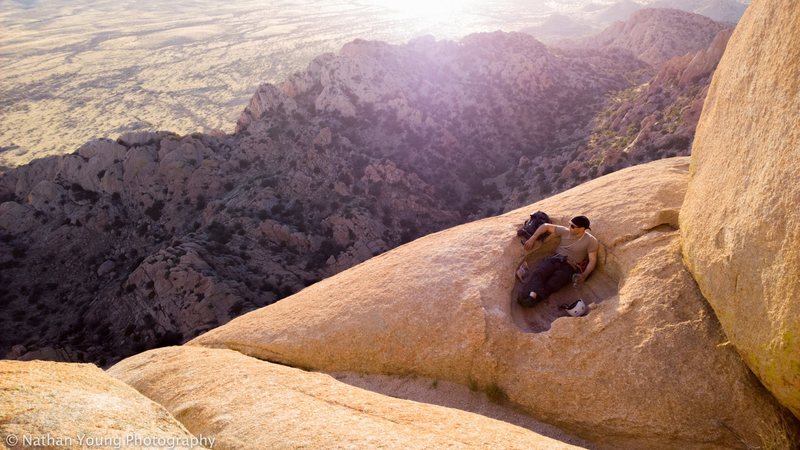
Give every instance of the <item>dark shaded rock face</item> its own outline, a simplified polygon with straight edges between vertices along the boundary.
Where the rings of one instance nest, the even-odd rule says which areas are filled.
[[[591,176],[590,169],[573,177],[563,175],[564,166],[583,153],[610,94],[633,88],[657,72],[625,50],[549,49],[526,34],[499,33],[470,35],[458,43],[421,38],[400,46],[360,40],[346,45],[338,55],[324,54],[280,86],[264,85],[256,92],[232,135],[177,135],[167,132],[124,135],[117,140],[90,141],[72,155],[42,159],[0,175],[0,354],[8,358],[90,361],[105,365],[148,348],[182,342],[248,311],[279,300],[315,282],[419,236],[531,202]],[[692,80],[686,89],[698,89]]]
[[[4,317],[3,350],[8,352],[13,344],[24,344],[9,356],[22,357],[31,350],[44,349],[45,355],[34,352],[27,356],[104,362],[157,345],[176,343],[216,326],[248,310],[271,303],[333,273],[417,236],[459,220],[454,211],[440,211],[421,181],[403,173],[393,173],[391,163],[371,162],[362,167],[362,177],[372,176],[377,184],[384,185],[371,201],[336,187],[337,177],[354,176],[349,166],[335,173],[332,160],[328,177],[316,172],[310,161],[280,165],[278,152],[261,149],[265,157],[255,156],[253,148],[241,144],[239,137],[177,136],[164,133],[131,137],[139,142],[96,141],[86,145],[74,155],[38,161],[3,176],[6,203],[0,205],[2,233],[2,303],[10,313]],[[392,185],[383,182],[385,176],[394,176]]]

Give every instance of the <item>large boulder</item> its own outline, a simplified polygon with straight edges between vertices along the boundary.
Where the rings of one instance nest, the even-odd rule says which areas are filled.
[[[729,339],[761,381],[795,416],[800,417],[800,248],[800,229],[797,225],[800,187],[797,182],[800,165],[800,67],[800,9],[794,0],[753,1],[734,33],[713,79],[694,141],[689,189],[680,218],[685,262],[717,315]]]
[[[415,375],[461,383],[506,397],[535,417],[606,447],[673,448],[686,446],[734,448],[759,445],[763,427],[781,422],[781,410],[728,345],[716,318],[681,261],[677,220],[688,177],[688,158],[676,158],[620,171],[522,209],[426,236],[320,282],[280,302],[238,318],[193,340],[190,345],[228,348],[269,361],[326,371],[347,371],[371,374]],[[593,231],[604,247],[599,268],[580,291],[569,288],[525,312],[513,300],[516,267],[525,255],[514,233],[527,214],[538,209],[548,212],[556,222],[564,223],[574,214],[583,213],[592,218]],[[559,313],[558,304],[579,295],[592,303],[588,317],[572,318]]]
[[[201,444],[211,448],[213,442],[207,439],[202,441],[191,434],[161,406],[148,399],[131,387],[105,373],[94,365],[46,362],[0,361],[0,439],[11,448],[76,448],[163,447],[194,448]]]
[[[183,346],[157,349],[128,358],[109,369],[110,374],[132,385],[145,395],[165,406],[195,435],[214,436],[220,448],[520,448],[554,449],[578,448],[513,425],[464,411],[389,397],[344,383],[327,374],[314,373],[261,361],[234,351]]]

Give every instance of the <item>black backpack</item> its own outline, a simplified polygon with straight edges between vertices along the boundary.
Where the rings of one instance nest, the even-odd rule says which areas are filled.
[[[538,211],[531,214],[530,217],[517,232],[517,236],[521,237],[525,240],[529,239],[534,233],[539,226],[546,223],[550,223],[550,219],[548,215],[542,211]],[[537,238],[543,242],[549,233],[544,233]]]

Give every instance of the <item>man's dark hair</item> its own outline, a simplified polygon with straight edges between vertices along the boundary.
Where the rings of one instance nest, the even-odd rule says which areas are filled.
[[[578,227],[587,229],[591,229],[590,226],[590,222],[588,218],[586,216],[580,215],[581,216],[576,216],[571,219],[571,223],[572,223]]]

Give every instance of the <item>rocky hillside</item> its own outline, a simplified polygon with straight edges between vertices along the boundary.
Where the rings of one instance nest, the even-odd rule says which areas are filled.
[[[716,21],[731,23],[737,23],[745,12],[751,0],[657,0],[649,5],[653,7],[668,8],[674,8],[688,11],[708,17]]]
[[[237,130],[244,135],[287,132],[283,124],[289,124],[291,133],[298,135],[326,127],[358,148],[368,149],[370,156],[389,159],[402,169],[416,174],[436,190],[436,196],[465,217],[476,214],[476,205],[483,198],[497,196],[496,188],[482,180],[498,175],[522,156],[538,156],[579,139],[595,113],[602,105],[603,95],[640,80],[647,66],[624,52],[614,49],[597,53],[584,50],[551,50],[527,35],[499,33],[471,35],[457,44],[421,38],[399,48],[382,43],[358,41],[344,47],[339,56],[327,55],[316,59],[306,72],[296,75],[279,87],[263,86],[241,117]]]
[[[358,176],[383,188],[369,193],[381,201],[350,197],[355,186],[336,189],[337,177],[354,176],[353,165],[321,181],[312,158],[294,173],[270,159],[281,159],[279,143],[264,141],[275,149],[272,153],[237,144],[235,137],[177,136],[164,133],[126,136],[117,142],[99,141],[87,144],[74,155],[37,161],[4,177],[6,203],[0,204],[0,224],[2,228],[3,304],[10,313],[5,318],[3,345],[15,357],[94,361],[102,364],[119,354],[134,353],[156,345],[175,343],[215,326],[247,310],[273,302],[337,270],[458,220],[457,213],[439,209],[428,186],[387,162],[364,162]]]
[[[542,157],[522,157],[512,169],[494,180],[502,194],[501,200],[484,202],[484,209],[500,208],[511,209],[616,170],[656,159],[690,154],[695,129],[700,115],[711,78],[720,59],[724,52],[733,29],[728,28],[719,31],[708,46],[702,50],[675,56],[663,63],[653,77],[646,82],[608,96],[602,108],[595,116],[583,139],[555,150]],[[673,12],[666,10],[653,10],[653,15],[664,14],[666,21],[673,16]]]
[[[650,82],[613,95],[601,112],[597,115],[588,141],[570,161],[566,161],[561,173],[553,174],[555,182],[573,185],[578,181],[589,179],[649,160],[690,154],[695,131],[708,90],[708,86],[733,30],[728,29],[720,32],[709,47],[701,51],[673,58],[663,65],[659,72]]]
[[[309,67],[278,86],[262,85],[240,117],[235,134],[177,136],[168,132],[135,134],[87,143],[73,155],[40,160],[2,175],[0,184],[0,245],[2,325],[0,352],[8,358],[92,361],[104,365],[148,348],[182,342],[250,310],[274,302],[320,280],[421,235],[519,206],[607,171],[600,165],[564,172],[564,167],[585,150],[599,113],[609,108],[606,98],[639,86],[655,73],[652,67],[622,49],[548,48],[526,34],[498,33],[471,35],[458,42],[420,38],[400,46],[359,40],[347,45],[337,54],[320,55]],[[703,78],[692,78],[676,92],[702,88]],[[643,152],[642,161],[664,156],[666,152]]]
[[[579,41],[577,45],[584,47],[605,49],[614,47],[629,50],[640,59],[658,68],[671,58],[702,50],[709,46],[717,33],[727,27],[704,16],[674,9],[647,8],[637,11],[625,22],[616,22],[597,35]]]

